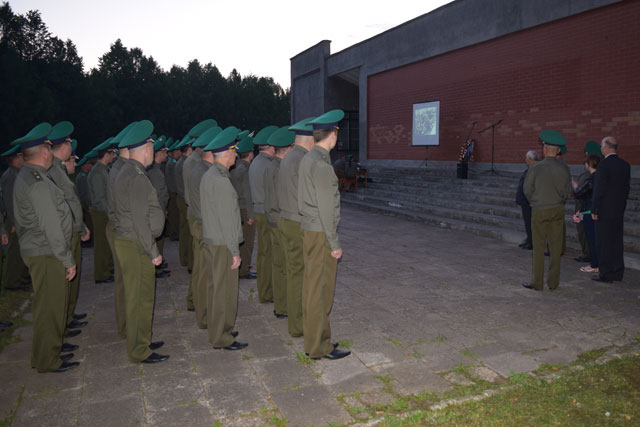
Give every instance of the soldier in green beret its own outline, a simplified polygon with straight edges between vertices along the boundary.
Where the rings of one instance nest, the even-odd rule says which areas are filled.
[[[259,155],[254,159],[249,168],[249,176],[254,217],[258,235],[257,265],[258,275],[257,280],[258,294],[258,298],[261,303],[273,302],[272,273],[271,239],[264,207],[264,179],[265,171],[269,164],[273,159],[275,152],[275,148],[266,144],[267,139],[278,128],[275,126],[267,126],[258,132],[253,143],[259,147]]]
[[[274,300],[274,315],[278,318],[286,318],[288,314],[287,301],[287,289],[285,265],[285,256],[282,244],[282,233],[278,226],[280,214],[277,197],[277,189],[279,188],[278,177],[281,160],[290,150],[295,138],[295,133],[286,127],[278,128],[268,139],[267,143],[275,148],[275,153],[273,159],[265,168],[264,183],[264,191],[265,195],[264,208],[269,228],[271,244],[272,274],[272,284]]]
[[[177,196],[176,199],[179,215],[179,259],[182,266],[190,268],[189,266],[190,252],[192,252],[192,241],[188,226],[187,211],[187,206],[185,201],[184,182],[183,169],[185,161],[191,156],[193,151],[190,144],[191,136],[187,134],[183,139],[179,146],[181,151],[181,156],[178,160],[175,167],[176,187]],[[187,300],[187,307],[190,312],[194,310],[193,304],[188,295]]]
[[[236,157],[235,147],[238,130],[232,126],[223,131],[204,149],[213,153],[214,163],[202,177],[200,188],[201,207],[203,231],[203,249],[210,269],[207,297],[207,319],[209,342],[215,349],[238,350],[245,348],[248,344],[234,341],[238,333],[233,330],[237,314],[238,300],[238,275],[237,270],[241,264],[239,245],[242,241],[241,221],[237,195],[229,178],[229,168],[235,163]]]
[[[67,329],[75,329],[85,326],[89,323],[80,319],[86,318],[86,313],[75,313],[79,292],[79,285],[81,270],[82,258],[81,241],[87,241],[90,236],[90,232],[83,222],[82,207],[79,199],[76,193],[75,186],[68,176],[68,171],[64,165],[71,157],[72,149],[70,136],[74,129],[70,122],[64,121],[55,125],[47,137],[51,144],[53,156],[53,164],[48,173],[54,182],[62,191],[72,214],[72,226],[71,249],[77,266],[76,275],[70,283],[67,313]]]
[[[63,192],[52,180],[47,171],[52,167],[53,157],[47,136],[52,128],[48,123],[42,123],[14,143],[19,143],[24,157],[25,164],[16,178],[14,196],[15,223],[19,241],[21,253],[33,280],[34,294],[32,305],[33,317],[33,339],[31,365],[40,372],[61,372],[77,367],[79,362],[68,362],[74,355],[60,356],[67,320],[67,308],[69,300],[69,283],[75,278],[77,266],[71,248],[73,216]]]
[[[146,119],[136,123],[123,138],[119,146],[129,149],[129,161],[122,166],[115,183],[119,190],[115,195],[115,207],[117,219],[114,246],[121,265],[124,283],[125,297],[127,352],[130,362],[157,363],[165,360],[170,357],[153,352],[165,343],[161,341],[151,342],[155,289],[155,267],[162,263],[162,257],[159,252],[155,240],[161,233],[164,227],[165,217],[164,210],[160,205],[157,194],[146,173],[146,169],[153,161],[153,144],[150,136],[153,130],[153,124]]]
[[[192,299],[194,305],[197,325],[200,329],[207,329],[207,260],[203,253],[202,230],[202,218],[200,194],[200,186],[202,177],[214,162],[213,152],[202,150],[223,130],[217,126],[213,126],[204,131],[196,140],[192,147],[198,152],[198,158],[193,155],[187,160],[195,159],[189,163],[185,162],[185,195],[188,201],[188,211],[189,221],[193,242],[194,261],[190,284]]]
[[[288,329],[291,336],[298,337],[303,335],[302,302],[302,294],[304,267],[302,235],[300,224],[301,218],[298,208],[298,172],[300,163],[305,154],[312,150],[314,145],[312,126],[307,123],[316,117],[309,117],[295,124],[288,129],[295,131],[295,139],[293,147],[282,160],[278,174],[278,185],[277,193],[280,210],[280,217],[278,227],[282,234],[282,243],[284,254],[286,276],[287,292]]]
[[[240,209],[243,238],[244,242],[240,247],[240,254],[242,261],[239,271],[239,277],[245,279],[255,279],[257,276],[250,270],[255,236],[255,227],[251,194],[251,188],[249,178],[249,168],[254,156],[253,150],[254,148],[253,137],[249,136],[245,136],[238,144],[236,148],[238,156],[235,165],[230,171],[230,178],[235,190],[238,195],[238,204]]]
[[[94,227],[94,279],[96,283],[108,283],[114,281],[110,271],[113,266],[113,256],[106,237],[106,229],[108,221],[108,211],[107,188],[109,170],[108,167],[115,159],[115,154],[111,147],[111,142],[112,138],[109,138],[93,149],[98,152],[97,161],[88,176],[88,180],[90,189],[91,205],[91,214]]]
[[[88,242],[83,242],[83,246],[89,246],[92,244],[93,224],[91,219],[90,210],[91,205],[90,192],[88,181],[88,176],[94,164],[86,155],[78,162],[77,166],[80,170],[76,177],[75,182],[77,191],[81,204],[83,212],[83,219],[90,232],[90,238]]]
[[[28,270],[20,254],[20,249],[18,239],[16,232],[14,211],[13,206],[13,197],[15,181],[20,170],[24,165],[24,160],[19,144],[14,144],[11,148],[2,154],[9,166],[5,171],[0,178],[0,186],[2,193],[2,200],[7,213],[4,219],[4,230],[8,237],[8,244],[6,256],[6,265],[11,267],[4,270],[2,276],[2,282],[6,290],[17,291],[30,291],[29,283],[30,281]]]
[[[572,191],[569,171],[564,161],[558,158],[562,148],[566,143],[564,136],[559,132],[552,130],[545,130],[539,133],[539,138],[544,144],[544,159],[531,166],[524,183],[524,189],[525,195],[532,208],[533,267],[531,281],[522,283],[525,288],[543,291],[545,241],[549,244],[550,262],[547,283],[550,290],[555,290],[559,286],[560,266],[564,233],[564,204]]]
[[[303,313],[304,348],[309,357],[316,359],[322,357],[332,360],[337,360],[349,355],[350,351],[342,351],[332,344],[329,317],[333,303],[338,260],[343,253],[337,234],[337,227],[340,220],[340,197],[338,187],[338,181],[330,160],[330,151],[336,146],[338,135],[338,122],[345,116],[342,110],[332,110],[309,122],[313,128],[314,148],[304,156],[300,164],[298,187],[298,207],[302,217],[301,222],[303,237],[304,271],[302,303]]]
[[[169,197],[169,193],[166,184],[165,174],[162,169],[163,164],[167,161],[167,150],[162,140],[154,141],[154,158],[153,165],[148,171],[149,178],[157,193],[161,207],[167,212]],[[163,252],[164,248],[164,241],[166,229],[166,225],[160,237],[156,241],[160,254],[164,256]],[[170,276],[170,271],[163,269],[161,264],[161,266],[156,267],[156,278],[165,278]]]
[[[167,144],[168,150],[168,158],[165,165],[165,174],[166,184],[169,194],[169,198],[167,210],[167,219],[166,234],[170,239],[174,241],[178,240],[179,234],[178,235],[179,215],[176,198],[177,195],[175,170],[177,159],[180,155],[180,150],[175,148],[179,141],[174,141],[171,145]]]

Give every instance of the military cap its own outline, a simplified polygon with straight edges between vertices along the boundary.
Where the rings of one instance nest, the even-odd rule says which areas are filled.
[[[206,147],[209,143],[213,141],[222,130],[219,126],[215,126],[209,128],[202,133],[191,146],[195,147],[199,147],[203,148]]]
[[[81,166],[88,160],[87,156],[86,155],[81,159],[79,160],[76,166],[80,167]]]
[[[153,124],[148,120],[143,120],[136,123],[123,138],[119,145],[120,148],[126,148],[131,149],[139,147],[147,143],[154,142],[151,138],[153,131]]]
[[[71,155],[76,158],[77,161],[79,158],[76,154],[77,145],[78,145],[77,141],[76,139],[72,139],[71,142]]]
[[[249,136],[245,136],[241,141],[239,141],[236,147],[236,151],[239,153],[246,153],[252,151],[254,148],[254,138]]]
[[[126,126],[112,139],[111,144],[117,147],[120,143],[125,135],[135,126],[136,121],[132,122]]]
[[[277,126],[269,125],[271,126],[267,126],[259,131],[255,136],[253,141],[254,145],[267,145],[267,141],[271,134],[277,130],[278,128]]]
[[[37,125],[33,128],[24,136],[13,141],[10,145],[19,145],[20,149],[24,149],[32,147],[43,144],[47,141],[47,137],[53,127],[48,123],[44,122]]]
[[[98,156],[98,150],[97,152],[94,148],[93,150],[89,151],[85,156],[87,160],[94,158]]]
[[[163,150],[161,149],[166,149],[164,141],[159,138],[154,143],[154,152],[157,152]]]
[[[20,145],[18,144],[16,144],[10,147],[7,151],[3,152],[0,156],[5,157],[11,157],[20,154],[19,149],[20,151]]]
[[[70,135],[74,132],[74,127],[72,123],[68,121],[62,121],[53,126],[47,137],[51,144],[55,145],[63,143],[69,140],[70,142]]]
[[[200,136],[203,132],[212,127],[217,126],[217,122],[213,119],[207,119],[200,122],[193,127],[188,133],[189,136],[192,137],[196,138]]]
[[[186,134],[183,138],[174,148],[181,148],[187,145],[189,145],[192,138],[189,134]]]
[[[338,124],[344,117],[344,111],[337,109],[325,113],[318,117],[307,122],[312,126],[313,130],[322,129],[331,129],[336,128]]]
[[[562,147],[566,145],[566,140],[564,136],[560,132],[553,130],[544,130],[539,133],[539,138],[544,144]]]
[[[165,143],[165,147],[166,146],[168,150],[170,150],[172,145],[173,145],[174,141],[172,137],[168,137]]]
[[[567,150],[566,145],[562,145],[564,146],[560,146],[560,154],[563,154],[567,152]]]
[[[239,132],[237,136],[236,135],[236,140],[239,141],[243,140],[244,138],[250,134],[250,131],[248,130],[244,130],[240,132]]]
[[[154,133],[149,137],[155,141],[157,139],[157,135]]]
[[[313,127],[308,123],[316,118],[314,117],[309,117],[300,121],[289,127],[289,130],[295,131],[295,135],[302,135],[311,136],[313,133]]]
[[[236,137],[239,132],[237,128],[233,126],[229,126],[219,133],[204,149],[206,151],[211,151],[214,153],[225,151],[229,149],[234,148],[236,143]]]
[[[295,133],[289,129],[287,125],[283,127],[279,128],[271,134],[266,143],[269,145],[276,147],[285,147],[291,145],[295,140]]]
[[[112,144],[114,137],[110,137],[108,138],[100,144],[93,148],[93,151],[99,152],[100,151],[106,150],[110,148]]]
[[[590,155],[596,155],[602,158],[601,146],[595,141],[588,141],[585,145],[585,152]]]

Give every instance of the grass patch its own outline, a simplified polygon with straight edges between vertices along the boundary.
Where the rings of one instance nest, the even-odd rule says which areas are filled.
[[[446,336],[439,334],[432,340],[433,343],[442,342],[446,341]]]
[[[599,365],[589,363],[596,353],[588,352],[582,359],[588,364],[581,370],[574,370],[566,366],[546,366],[559,376],[553,381],[547,381],[535,376],[516,374],[509,379],[514,386],[484,400],[467,402],[459,406],[450,406],[436,411],[418,410],[405,417],[387,413],[382,424],[389,426],[404,425],[606,425],[610,424],[633,425],[640,423],[640,355],[630,355]],[[414,402],[415,398],[409,398],[410,408],[415,408]],[[427,402],[434,396],[425,396]],[[394,408],[388,407],[389,412]]]
[[[408,357],[412,357],[413,358],[418,359],[418,360],[423,358],[423,355],[419,353],[416,349],[412,349],[414,350],[412,352],[407,354]]]
[[[274,415],[268,419],[267,422],[274,426],[287,426],[289,425],[289,421],[284,417],[279,417],[276,415]]]
[[[578,356],[578,360],[572,364],[574,365],[582,365],[594,363],[597,360],[606,354],[609,348],[602,348],[600,349],[596,349],[588,351]]]
[[[393,338],[388,338],[388,340],[396,346],[398,347],[402,347],[402,343],[400,341]]]
[[[389,376],[375,375],[374,378],[377,379],[385,384],[390,384],[393,380],[393,378]]]
[[[461,354],[470,358],[475,359],[473,360],[477,359],[478,355],[465,348],[460,351]]]
[[[338,346],[350,350],[352,347],[352,340],[348,339],[343,339],[345,340],[339,340],[338,342]]]
[[[293,341],[290,340],[286,342],[286,345],[290,345],[289,346],[293,345]]]
[[[310,357],[301,352],[297,352],[297,355],[298,363],[302,364],[308,367],[309,367],[312,365],[313,361]]]
[[[242,360],[247,361],[252,359],[252,357],[246,354],[243,354],[242,356]]]
[[[314,372],[313,377],[314,375],[314,378],[318,379],[322,377],[322,372]]]
[[[250,288],[249,290],[248,299],[250,301],[253,299],[255,291],[254,288]]]

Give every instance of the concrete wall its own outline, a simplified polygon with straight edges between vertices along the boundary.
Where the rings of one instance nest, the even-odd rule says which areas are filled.
[[[304,88],[306,74],[311,67],[330,77],[360,66],[359,95],[361,159],[365,158],[367,151],[368,126],[367,109],[368,80],[371,75],[494,39],[516,32],[614,3],[618,0],[458,0],[330,56],[328,40],[291,58],[292,82],[292,117],[300,119],[309,115],[305,111],[317,111],[315,106],[325,104],[327,93],[326,79],[320,79],[323,85],[313,93],[323,97],[321,101]],[[318,50],[324,53],[324,65],[319,64]],[[313,57],[314,65],[309,65],[309,56]],[[631,3],[637,0],[626,0]]]
[[[291,124],[295,123],[309,116],[316,116],[324,112],[325,94],[328,77],[326,71],[326,59],[330,53],[330,42],[325,40],[291,58]]]

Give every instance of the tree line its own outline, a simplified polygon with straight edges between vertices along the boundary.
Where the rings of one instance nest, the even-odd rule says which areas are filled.
[[[112,44],[108,52],[101,56],[97,67],[85,72],[83,62],[72,40],[64,41],[51,34],[38,11],[30,11],[22,15],[14,12],[7,1],[0,8],[0,125],[4,139],[0,144],[0,149],[5,150],[11,141],[25,134],[35,125],[44,121],[54,124],[62,120],[70,120],[76,128],[73,137],[78,140],[80,154],[84,154],[94,146],[118,132],[132,120],[151,119],[158,134],[181,138],[195,123],[207,118],[215,118],[222,127],[233,125],[242,129],[258,130],[267,125],[287,125],[290,120],[289,89],[284,89],[271,78],[251,75],[241,76],[235,69],[225,78],[213,63],[202,64],[194,59],[184,67],[173,65],[169,71],[162,70],[152,56],[146,56],[140,48],[126,48],[119,39]]]

